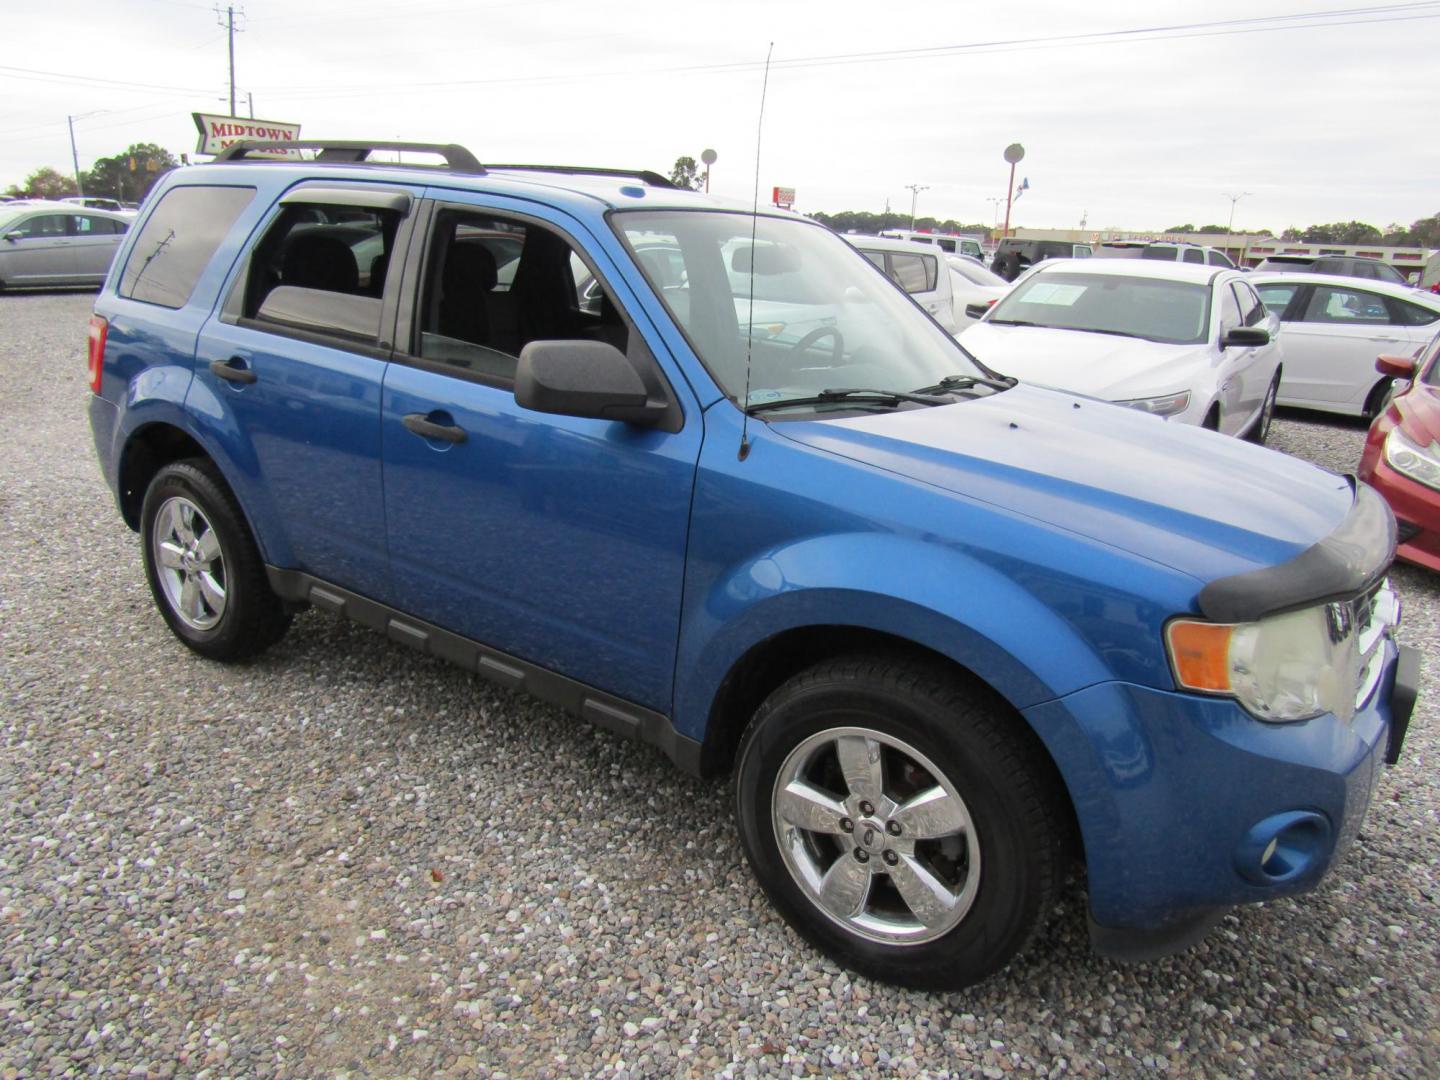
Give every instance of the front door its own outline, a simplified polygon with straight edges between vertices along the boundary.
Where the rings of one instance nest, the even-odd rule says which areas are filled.
[[[669,712],[678,631],[689,506],[700,441],[700,413],[686,400],[670,430],[531,412],[516,405],[513,389],[518,353],[531,340],[584,338],[612,343],[655,378],[678,407],[681,379],[666,375],[624,309],[635,304],[616,267],[572,219],[497,199],[494,203],[440,206],[435,213],[412,326],[397,331],[396,354],[385,379],[382,416],[385,504],[392,574],[399,607],[442,627],[649,708]],[[592,279],[577,282],[573,267],[576,254]],[[576,287],[593,293],[583,307]]]
[[[17,285],[63,284],[73,277],[75,261],[69,230],[70,215],[66,213],[47,213],[30,216],[9,226],[0,242],[0,250],[5,256],[0,276],[7,284]]]

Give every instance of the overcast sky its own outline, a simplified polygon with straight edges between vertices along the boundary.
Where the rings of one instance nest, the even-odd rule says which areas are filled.
[[[1023,226],[1151,229],[1227,221],[1236,193],[1235,226],[1258,229],[1357,219],[1383,227],[1440,212],[1440,140],[1435,139],[1436,72],[1440,49],[1440,3],[1375,4],[1294,0],[965,2],[752,2],[516,0],[247,0],[235,43],[241,115],[249,91],[259,118],[300,122],[305,136],[462,142],[482,160],[579,163],[669,170],[677,156],[717,150],[712,190],[748,201],[755,178],[756,127],[766,50],[774,42],[761,152],[760,187],[792,186],[801,211],[908,209],[916,183],[920,214],[990,222],[1009,178],[1002,149],[1019,140],[1027,151],[1016,175],[1031,182],[1012,219]],[[196,146],[191,111],[227,112],[226,35],[210,5],[188,0],[6,0],[0,7],[0,187],[19,181],[39,164],[71,171],[66,115],[74,115],[81,168],[136,141],[155,141],[178,153]]]

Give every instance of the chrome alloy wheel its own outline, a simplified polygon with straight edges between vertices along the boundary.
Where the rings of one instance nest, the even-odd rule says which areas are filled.
[[[225,564],[218,538],[211,524],[194,502],[179,496],[167,499],[158,510],[152,535],[153,555],[159,579],[169,606],[186,625],[197,630],[212,630],[223,617],[227,603]]]
[[[807,897],[832,920],[863,938],[890,945],[922,944],[943,936],[964,918],[975,900],[981,873],[980,848],[971,816],[955,787],[928,758],[898,738],[864,727],[837,727],[812,735],[793,749],[778,772],[771,799],[772,826],[785,866]]]

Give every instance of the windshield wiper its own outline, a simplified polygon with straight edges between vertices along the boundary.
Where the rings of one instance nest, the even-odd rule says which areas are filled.
[[[998,391],[1009,389],[1018,383],[1018,379],[1010,376],[1001,376],[998,380],[978,376],[954,374],[944,377],[936,384],[918,389],[913,393],[920,394],[930,394],[953,390],[969,389],[977,385],[985,386]]]
[[[852,401],[858,404],[894,406],[907,401],[931,406],[949,404],[949,399],[926,396],[918,392],[911,392],[856,388],[823,389],[813,396],[778,399],[753,403],[747,406],[744,411],[749,414],[785,407],[830,404]]]
[[[1106,329],[1091,327],[1056,326],[1055,329],[1119,336],[1147,340],[1154,340],[1143,335],[1131,332],[1113,329]]]
[[[1030,327],[1053,328],[1048,325],[1026,320],[990,318],[986,320],[989,324],[994,325],[1023,326]]]

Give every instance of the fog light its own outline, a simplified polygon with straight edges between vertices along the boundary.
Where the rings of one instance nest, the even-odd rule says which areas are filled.
[[[1290,811],[1268,817],[1252,827],[1235,852],[1235,867],[1244,878],[1258,885],[1273,886],[1295,881],[1322,864],[1331,849],[1333,831],[1327,817],[1311,811]]]

